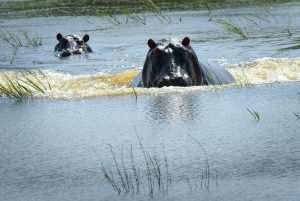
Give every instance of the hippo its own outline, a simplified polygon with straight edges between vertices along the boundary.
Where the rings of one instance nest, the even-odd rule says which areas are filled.
[[[54,52],[58,52],[58,56],[61,57],[66,57],[74,54],[89,53],[93,51],[87,43],[88,39],[89,41],[89,35],[87,35],[87,34],[82,37],[79,36],[74,34],[72,35],[68,35],[63,37],[61,33],[58,33],[56,37],[59,42],[55,47],[54,50]]]
[[[235,83],[233,76],[221,66],[207,62],[206,64],[200,63],[194,51],[190,45],[190,39],[186,36],[181,42],[176,39],[164,39],[156,42],[150,38],[148,41],[149,50],[142,71],[133,81],[133,85],[140,87],[145,87],[147,88],[152,87],[177,86],[184,87],[189,86],[212,85],[228,84]]]

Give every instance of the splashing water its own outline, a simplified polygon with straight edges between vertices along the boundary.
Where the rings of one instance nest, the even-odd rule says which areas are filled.
[[[131,70],[116,74],[79,75],[72,75],[67,73],[63,73],[55,71],[44,71],[43,74],[38,77],[44,85],[45,84],[50,83],[52,89],[41,93],[36,92],[33,96],[39,98],[62,99],[76,99],[98,97],[105,96],[132,95],[135,93],[132,88],[128,87],[133,79],[136,77],[139,72],[135,70]],[[234,77],[236,80],[236,85],[251,85],[268,83],[300,81],[300,58],[294,58],[290,59],[284,58],[280,59],[270,58],[260,58],[250,62],[246,62],[232,65],[228,64],[223,65]],[[223,84],[222,86],[198,86],[181,88],[183,87],[164,87],[160,89],[154,88],[147,89],[143,88],[135,89],[138,94],[160,94],[176,92],[177,93],[185,93],[193,91],[207,91],[229,87]],[[7,75],[12,76],[16,72],[2,72],[0,76]]]

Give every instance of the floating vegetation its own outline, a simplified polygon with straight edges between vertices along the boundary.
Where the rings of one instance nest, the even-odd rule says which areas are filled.
[[[231,19],[230,19],[227,21],[223,19],[214,19],[212,21],[221,26],[226,30],[230,32],[238,35],[243,39],[247,39],[249,38],[248,35],[246,28],[242,25],[242,27],[236,23]]]
[[[39,78],[38,79],[38,75],[44,77],[46,76],[40,71],[27,71],[25,72],[14,73],[8,74],[2,74],[0,77],[1,78],[0,83],[0,97],[7,97],[7,98],[15,100],[16,102],[20,102],[25,101],[30,97],[31,97],[37,92],[44,93],[45,90],[51,90],[51,87],[49,82],[47,82],[47,85],[43,84]]]
[[[255,110],[251,110],[248,108],[245,109],[253,116],[256,121],[259,121],[260,119],[260,114],[256,111]]]
[[[299,121],[300,119],[300,113],[298,112],[293,112],[293,113],[296,117]]]

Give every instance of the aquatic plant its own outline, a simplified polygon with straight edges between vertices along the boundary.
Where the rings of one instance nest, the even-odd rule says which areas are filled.
[[[27,46],[32,46],[36,47],[42,45],[42,38],[39,36],[29,37],[27,32],[22,32],[22,33],[27,41]]]
[[[242,27],[236,23],[232,20],[230,19],[227,21],[223,19],[213,19],[212,21],[221,26],[226,30],[232,33],[234,33],[238,35],[243,39],[247,39],[249,38],[247,32],[246,28],[244,26]]]
[[[123,150],[121,156],[122,156],[121,161],[116,160],[116,155],[113,150],[112,145],[108,144],[113,158],[114,164],[114,171],[105,167],[104,163],[102,163],[102,171],[105,178],[108,182],[118,194],[125,193],[132,193],[133,195],[139,193],[142,185],[147,185],[148,189],[148,196],[153,197],[155,189],[160,192],[167,193],[171,182],[171,178],[169,174],[168,167],[168,163],[166,158],[163,159],[164,163],[155,155],[151,155],[145,151],[143,147],[140,147],[143,153],[145,158],[147,179],[146,184],[144,180],[140,174],[140,167],[137,167],[131,145],[130,160],[130,166],[125,165],[124,161]]]
[[[0,39],[7,42],[8,43],[13,47],[21,47],[28,46],[26,47],[33,46],[38,46],[42,45],[42,38],[38,36],[33,37],[29,37],[28,32],[22,31],[21,33],[24,37],[26,41],[26,43],[22,42],[22,39],[18,36],[17,35],[10,32],[5,32],[2,30],[0,30]]]
[[[137,95],[137,92],[136,91],[133,83],[132,82],[129,86],[131,87],[135,96],[136,102],[138,97]]]
[[[7,32],[3,32],[5,31],[0,30],[0,39],[2,39],[2,40],[7,42],[8,43],[13,47],[22,47],[23,45],[19,37],[14,34]]]
[[[188,136],[191,137],[198,145],[201,149],[204,154],[205,158],[205,162],[204,175],[202,172],[201,186],[202,184],[203,179],[205,182],[205,186],[208,190],[210,182],[210,169],[208,157],[206,151],[200,142],[196,139],[190,135]]]
[[[259,121],[260,119],[260,115],[257,111],[253,110],[251,110],[248,108],[245,109],[253,116],[255,120]]]
[[[293,112],[293,113],[296,117],[299,121],[300,119],[300,113],[298,112]]]
[[[36,47],[42,45],[42,38],[38,36],[33,37],[29,37],[28,33],[24,31],[20,33],[25,37],[26,43],[22,42],[22,40],[18,36],[14,34],[9,32],[5,32],[1,30],[0,31],[0,39],[7,42],[8,43],[13,47],[13,51],[11,61],[10,59],[10,64],[12,64],[15,57],[17,53],[19,47],[23,47],[25,46],[27,47],[32,46]]]
[[[147,185],[148,189],[148,193],[149,197],[153,197],[155,190],[164,194],[167,194],[169,189],[171,185],[171,174],[170,176],[168,161],[166,157],[162,160],[155,154],[151,155],[145,149],[135,128],[136,133],[142,153],[145,160],[146,168],[146,174],[147,180],[145,185],[145,180],[141,177],[140,172],[141,167],[137,167],[133,153],[133,149],[131,144],[130,159],[130,167],[126,167],[124,162],[123,149],[121,156],[122,157],[121,162],[118,161],[112,147],[112,145],[108,144],[114,161],[115,169],[114,173],[111,169],[106,168],[102,162],[102,171],[107,181],[111,184],[113,188],[118,194],[125,193],[132,193],[133,195],[139,193],[141,186]]]
[[[134,127],[137,137],[139,144],[140,156],[144,159],[142,164],[138,165],[135,161],[132,144],[130,151],[130,165],[124,163],[123,147],[120,155],[121,159],[118,160],[116,155],[111,144],[108,144],[111,154],[113,158],[113,164],[110,168],[102,162],[102,170],[104,177],[107,181],[113,188],[116,193],[120,195],[122,193],[130,193],[133,195],[137,194],[141,191],[147,193],[149,197],[153,198],[155,193],[161,193],[164,195],[168,194],[173,182],[174,178],[172,178],[169,167],[169,162],[165,155],[162,157],[158,156],[156,152],[150,153],[146,150],[139,136],[135,127]],[[187,176],[179,176],[179,181],[187,181],[188,186],[191,190],[193,189],[191,181],[192,181],[197,190],[198,184],[196,183],[201,182],[199,186],[203,186],[208,189],[210,184],[210,167],[206,151],[199,141],[194,138],[190,136],[197,144],[201,149],[205,156],[205,168],[200,170],[199,172],[197,171],[200,175],[200,181],[194,173],[191,177]],[[192,172],[196,169],[192,168]],[[143,177],[142,172],[145,176]]]
[[[242,86],[250,87],[251,86],[251,82],[250,84],[248,77],[245,72],[243,68],[241,68],[242,73],[241,74],[237,73],[235,73],[233,74],[235,78],[237,86],[243,87]]]
[[[10,75],[6,74],[2,74],[0,77],[1,77],[0,86],[0,97],[7,97],[7,98],[15,100],[16,102],[20,102],[25,101],[30,97],[32,97],[35,92],[45,93],[43,92],[46,90],[51,90],[51,87],[49,82],[47,80],[47,86],[41,82],[41,81],[37,76],[38,73],[44,77],[46,76],[40,71],[35,72],[31,71],[25,71],[27,72],[23,72],[15,73]]]

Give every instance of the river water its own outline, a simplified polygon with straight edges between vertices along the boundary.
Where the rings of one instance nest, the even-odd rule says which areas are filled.
[[[299,14],[300,3],[282,4],[271,7],[253,7],[206,11],[178,11],[165,14],[172,23],[161,22],[156,15],[145,14],[146,24],[127,21],[125,16],[116,16],[122,24],[116,25],[107,17],[38,17],[22,19],[0,19],[1,30],[15,34],[22,38],[21,31],[26,31],[31,36],[42,36],[43,45],[36,47],[19,47],[11,65],[13,49],[7,42],[1,41],[0,69],[2,75],[12,75],[21,70],[40,70],[45,74],[40,79],[51,84],[52,89],[43,93],[36,92],[33,98],[21,104],[5,98],[0,99],[0,200],[187,200],[298,200],[300,196],[300,138],[299,133],[300,121],[297,117],[300,111],[300,84],[299,31],[300,23]],[[136,89],[137,97],[127,85],[141,69],[148,49],[146,43],[149,38],[157,40],[167,37],[183,38],[189,36],[193,47],[200,61],[210,61],[218,63],[232,73],[238,84],[225,86],[169,87],[158,89]],[[78,55],[63,59],[56,57],[53,51],[56,41],[55,37],[58,32],[65,34],[76,33],[82,35],[86,33],[90,35],[89,43],[94,52],[88,55]],[[243,40],[237,35],[227,31],[213,21],[217,19],[230,20],[248,32],[249,40]],[[121,190],[119,195],[107,178],[113,174],[113,180]],[[260,119],[256,120],[246,109],[258,111]],[[127,180],[125,172],[130,178],[128,187],[122,187],[122,179]],[[134,173],[133,166],[138,170],[139,192]],[[159,183],[156,176],[158,169],[161,174]],[[118,172],[118,166],[121,171],[121,179]],[[104,170],[108,171],[106,179]]]

